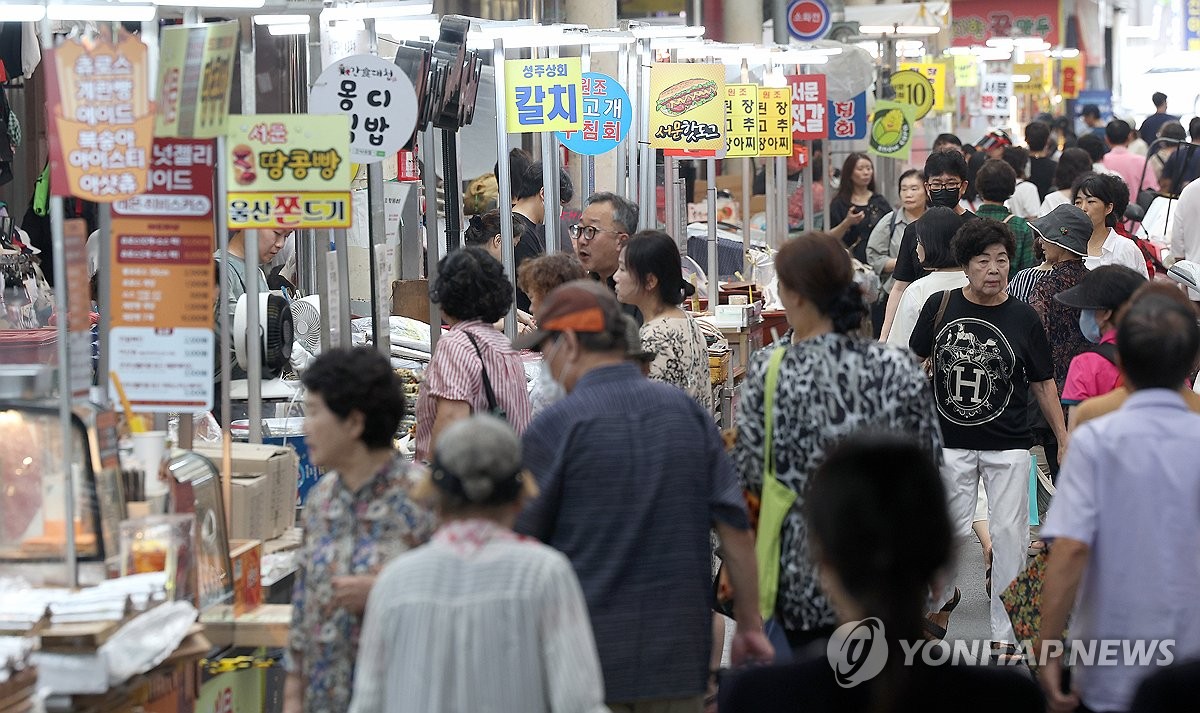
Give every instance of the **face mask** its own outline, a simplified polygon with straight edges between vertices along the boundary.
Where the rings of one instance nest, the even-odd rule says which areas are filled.
[[[1082,310],[1079,319],[1079,326],[1084,337],[1091,343],[1099,343],[1101,339],[1101,335],[1099,323],[1096,319],[1096,310]]]
[[[546,405],[554,404],[566,397],[567,391],[563,383],[555,378],[550,367],[550,354],[544,354],[540,366],[538,388],[542,402]],[[554,350],[558,349],[560,345],[556,344]]]
[[[960,189],[954,189],[944,188],[929,191],[931,205],[944,207],[952,209],[958,205],[960,198]]]

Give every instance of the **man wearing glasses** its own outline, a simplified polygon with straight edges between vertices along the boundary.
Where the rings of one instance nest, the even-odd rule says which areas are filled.
[[[632,232],[636,230],[640,213],[639,205],[611,192],[599,192],[590,196],[587,200],[578,225],[572,226],[569,231],[576,254],[585,270],[592,279],[603,282],[615,295],[615,283],[613,276],[617,270],[619,254]],[[625,312],[635,318],[640,325],[643,319],[637,308],[631,305],[623,305]]]
[[[940,206],[952,209],[958,214],[963,223],[977,216],[963,206],[961,200],[967,189],[967,164],[957,147],[948,146],[942,149],[931,152],[925,163],[926,192],[930,206]],[[884,323],[880,337],[881,341],[887,341],[902,296],[909,284],[929,273],[921,265],[916,252],[918,219],[905,228],[892,276],[894,280],[888,299]]]

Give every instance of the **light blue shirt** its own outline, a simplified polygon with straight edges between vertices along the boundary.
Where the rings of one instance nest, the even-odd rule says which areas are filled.
[[[1045,538],[1065,537],[1088,544],[1090,552],[1069,630],[1073,649],[1097,640],[1176,640],[1170,651],[1176,661],[1200,656],[1200,461],[1195,448],[1200,435],[1200,415],[1190,412],[1179,393],[1162,389],[1135,391],[1118,411],[1086,423],[1074,433],[1057,482],[1057,490],[1040,535]],[[1138,683],[1165,662],[1161,648],[1153,650],[1149,665],[1077,666],[1073,669],[1084,705],[1096,711],[1129,710]],[[1122,651],[1115,658],[1124,665]]]

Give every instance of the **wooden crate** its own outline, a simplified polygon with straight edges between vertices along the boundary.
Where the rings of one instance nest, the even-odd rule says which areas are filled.
[[[731,364],[731,352],[727,351],[719,356],[710,355],[709,358],[711,381],[714,384],[720,384],[725,382],[728,377]]]

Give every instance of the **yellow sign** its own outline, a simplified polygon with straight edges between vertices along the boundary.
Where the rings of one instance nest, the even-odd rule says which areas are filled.
[[[1013,65],[1014,89],[1016,94],[1041,95],[1048,89],[1046,80],[1047,76],[1045,65],[1038,63],[1018,63]],[[1025,81],[1025,77],[1030,78]]]
[[[203,25],[166,27],[161,31],[158,78],[158,113],[155,126],[155,137],[214,138],[225,133],[234,64],[238,43],[238,26],[236,21]]]
[[[349,118],[343,115],[239,115],[229,117],[225,162],[228,178],[227,223],[230,229],[259,228],[344,228],[350,225],[350,203]]]
[[[580,58],[563,58],[559,59],[511,60],[505,61],[505,95],[506,125],[508,133],[531,133],[535,132],[576,131],[583,130],[582,67]]]
[[[1082,57],[1077,56],[1072,58],[1065,58],[1060,61],[1060,68],[1058,82],[1058,89],[1063,99],[1074,99],[1078,97],[1084,83],[1084,67]]]
[[[671,149],[719,151],[724,149],[725,106],[721,98],[725,96],[724,84],[725,70],[724,65],[687,63],[654,63],[650,73],[650,95],[651,109],[649,127],[650,147],[657,149]]]
[[[870,119],[869,151],[878,156],[906,161],[910,158],[912,141],[915,131],[916,116],[914,107],[909,104],[881,100],[876,102],[875,110]]]
[[[972,88],[979,86],[979,78],[978,65],[974,56],[966,55],[958,55],[953,57],[954,63],[955,85],[958,88]]]
[[[931,82],[925,75],[915,70],[908,69],[897,72],[891,75],[890,82],[895,92],[895,101],[913,107],[915,119],[919,120],[928,114],[935,102],[935,92]]]
[[[914,70],[927,77],[934,91],[933,111],[945,111],[947,92],[947,65],[941,62],[924,62],[922,63],[901,63],[900,70]]]
[[[791,128],[791,88],[763,88],[759,90],[758,110],[759,156],[791,156],[793,152],[793,140]]]
[[[726,86],[725,111],[726,142],[726,158],[743,157],[752,157],[758,155],[758,141],[759,131],[757,115],[759,96],[759,89],[757,85],[749,84],[732,84]]]

